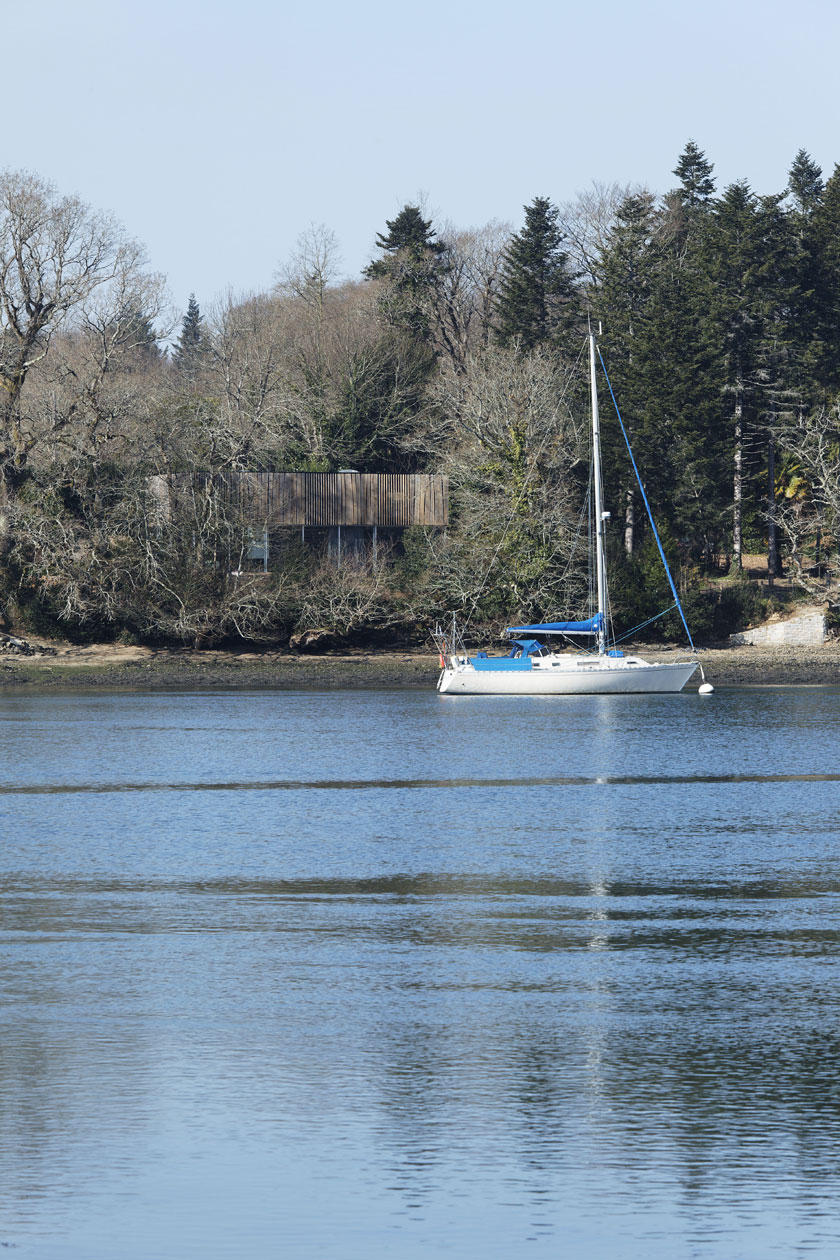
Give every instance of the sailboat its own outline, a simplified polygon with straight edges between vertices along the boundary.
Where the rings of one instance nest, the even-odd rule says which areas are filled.
[[[452,695],[588,695],[680,692],[698,668],[698,659],[673,662],[651,662],[623,652],[611,640],[608,605],[605,535],[610,514],[603,510],[600,433],[596,368],[596,337],[589,331],[589,358],[592,430],[597,612],[587,620],[549,622],[508,627],[509,651],[503,656],[490,656],[486,651],[468,652],[455,618],[449,630],[436,629],[434,636],[440,652],[441,670],[437,691]],[[630,454],[673,595],[693,651],[694,646],[631,450]],[[543,640],[588,638],[595,643],[592,649],[576,656],[547,646]],[[626,433],[619,413],[619,422],[626,441]],[[710,684],[704,684],[703,691],[712,691]]]

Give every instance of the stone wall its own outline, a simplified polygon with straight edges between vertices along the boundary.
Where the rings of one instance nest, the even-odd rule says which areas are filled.
[[[821,645],[826,641],[825,612],[820,608],[808,608],[791,617],[784,618],[772,618],[761,626],[731,635],[728,640],[732,645],[800,646],[804,647]]]

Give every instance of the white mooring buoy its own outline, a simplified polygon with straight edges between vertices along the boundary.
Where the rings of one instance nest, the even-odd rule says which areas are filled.
[[[698,695],[709,695],[714,693],[714,687],[710,683],[704,682],[698,689]]]

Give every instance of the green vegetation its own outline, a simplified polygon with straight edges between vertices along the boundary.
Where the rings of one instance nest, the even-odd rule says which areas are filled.
[[[202,311],[192,294],[171,351],[164,349],[161,282],[116,224],[29,174],[0,172],[0,620],[33,633],[142,642],[286,642],[295,631],[320,627],[344,639],[422,637],[429,623],[455,610],[484,634],[515,620],[586,614],[590,579],[587,565],[588,401],[581,356],[588,319],[604,323],[601,346],[647,490],[697,638],[718,638],[761,616],[779,576],[836,609],[840,576],[840,167],[827,179],[803,149],[793,159],[787,189],[760,196],[741,180],[718,192],[711,161],[690,141],[675,166],[676,187],[660,198],[642,187],[596,187],[563,206],[535,196],[518,231],[497,223],[466,231],[435,226],[417,205],[407,204],[377,236],[376,254],[358,280],[339,279],[333,235],[321,226],[304,235],[275,289]],[[348,467],[374,472],[439,472],[449,476],[451,517],[447,531],[415,530],[343,563],[293,537],[274,539],[268,575],[247,560],[258,526],[222,492],[227,473],[262,469],[330,471]],[[603,426],[613,609],[619,634],[644,624],[672,603],[615,417],[604,399]],[[646,637],[680,638],[680,620],[672,613],[644,627]],[[747,579],[745,557],[759,553],[766,589]]]
[[[495,331],[499,341],[505,346],[516,345],[525,352],[549,344],[561,350],[570,332],[579,325],[583,292],[577,289],[569,265],[568,253],[563,249],[563,235],[557,223],[559,211],[547,198],[537,197],[531,205],[525,207],[525,225],[521,232],[512,236],[503,256],[496,307]]]

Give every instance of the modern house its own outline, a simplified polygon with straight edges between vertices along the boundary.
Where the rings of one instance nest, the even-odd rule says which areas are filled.
[[[307,545],[324,548],[337,559],[363,555],[369,546],[375,555],[379,541],[399,544],[401,532],[410,527],[445,528],[449,518],[449,488],[447,476],[428,474],[382,474],[344,470],[334,473],[231,471],[221,476],[203,479],[202,485],[227,505],[236,509],[248,522],[252,540],[246,559],[269,567],[271,554],[287,540],[291,531],[299,531],[300,539]],[[170,519],[172,481],[161,477],[152,478],[150,487],[162,518]]]

